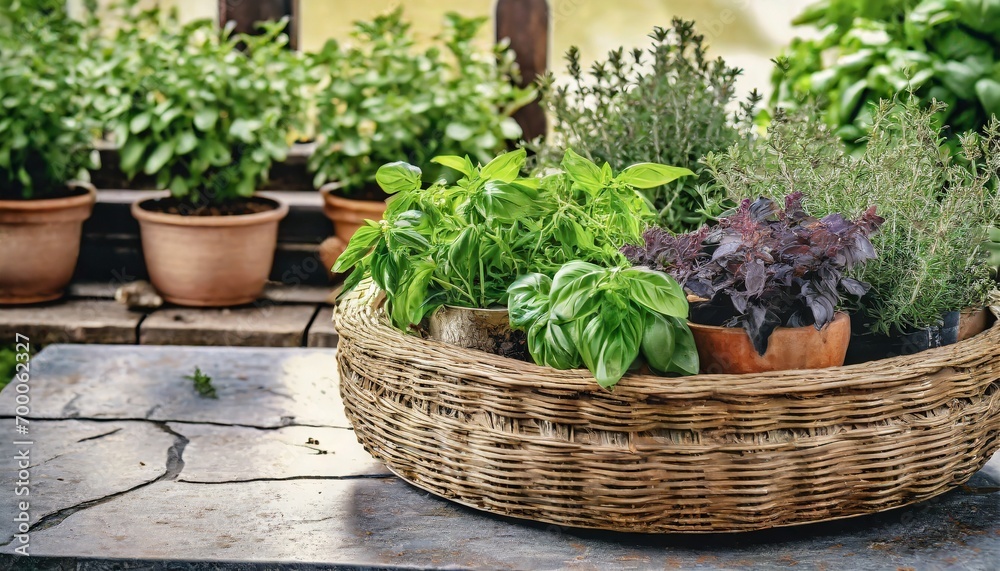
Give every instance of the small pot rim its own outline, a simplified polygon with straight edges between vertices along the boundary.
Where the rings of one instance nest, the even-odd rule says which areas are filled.
[[[325,186],[319,189],[320,194],[323,196],[324,200],[337,207],[349,207],[356,210],[370,210],[374,211],[375,209],[384,210],[387,203],[385,200],[372,200],[349,198],[332,194],[340,188],[329,187]]]
[[[707,331],[717,331],[721,334],[728,334],[733,335],[746,334],[746,330],[741,327],[734,327],[716,326],[700,324],[687,320],[688,328],[695,329],[699,329]],[[837,322],[841,322],[846,319],[850,319],[850,315],[842,311],[836,311],[834,318],[823,329]],[[779,326],[774,331],[783,330],[795,330],[809,328],[815,329],[814,325],[808,325],[799,327],[789,327]]]
[[[221,227],[248,226],[280,221],[288,214],[289,208],[287,203],[280,199],[253,194],[253,198],[273,203],[276,208],[263,212],[223,216],[187,216],[151,211],[142,207],[143,204],[164,198],[169,197],[169,192],[161,196],[151,197],[138,200],[132,203],[130,210],[133,217],[140,222],[156,223],[175,226],[198,227]]]
[[[97,189],[89,183],[78,181],[72,181],[66,184],[71,187],[82,188],[87,192],[81,194],[67,197],[53,198],[38,198],[19,200],[0,200],[0,211],[17,212],[33,212],[63,210],[95,204],[97,197]]]
[[[495,313],[502,312],[509,312],[508,308],[503,306],[499,306],[488,308],[474,308],[461,306],[457,306],[448,304],[443,304],[439,307],[448,309],[468,311],[491,312]]]

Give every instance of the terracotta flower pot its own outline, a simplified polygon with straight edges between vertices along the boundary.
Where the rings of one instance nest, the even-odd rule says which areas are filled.
[[[958,341],[962,341],[975,336],[985,331],[988,325],[988,318],[989,312],[984,306],[983,308],[969,308],[962,311],[959,320]]]
[[[386,201],[361,200],[345,198],[332,193],[339,188],[339,184],[333,183],[319,188],[324,200],[323,212],[334,224],[334,235],[346,245],[354,234],[364,223],[366,219],[378,220],[382,218],[386,208]]]
[[[278,223],[288,214],[288,205],[274,200],[257,198],[274,204],[273,210],[243,215],[219,216],[184,216],[153,211],[143,208],[157,199],[151,199],[133,203],[130,211],[139,222],[144,256],[151,283],[165,300],[179,305],[205,307],[233,306],[252,302],[260,296],[271,270],[277,241]]]
[[[19,304],[43,302],[60,298],[72,278],[79,255],[83,222],[91,215],[97,194],[92,184],[73,182],[70,186],[87,189],[84,194],[62,198],[30,200],[0,200],[0,288],[0,304]]]
[[[439,307],[429,318],[428,334],[431,339],[467,348],[480,350],[506,357],[523,360],[529,360],[526,333],[512,329],[509,320],[509,314],[506,308],[498,308],[484,309],[446,306]]]
[[[792,328],[778,327],[770,336],[766,353],[762,357],[758,354],[745,330],[741,327],[719,327],[689,323],[699,354],[702,372],[713,374],[743,374],[782,370],[829,368],[843,365],[851,335],[850,319],[847,314],[838,312],[833,321],[818,331],[812,326]]]

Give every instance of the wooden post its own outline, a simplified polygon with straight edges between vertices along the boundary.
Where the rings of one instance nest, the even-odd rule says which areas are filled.
[[[547,0],[498,0],[496,7],[496,40],[509,39],[511,48],[514,52],[521,71],[521,86],[531,85],[537,77],[545,74],[547,66],[550,25],[550,13]],[[546,133],[546,121],[544,112],[538,100],[515,113],[514,117],[522,128],[526,141]]]
[[[286,16],[290,18],[287,33],[289,37],[289,47],[297,50],[299,43],[299,0],[219,0],[219,18],[220,26],[225,26],[228,21],[236,21],[235,33],[257,33],[256,24],[263,21],[276,21]]]

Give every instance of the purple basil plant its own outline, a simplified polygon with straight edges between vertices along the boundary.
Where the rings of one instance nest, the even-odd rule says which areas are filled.
[[[807,214],[802,206],[802,193],[787,195],[783,210],[770,199],[744,200],[733,215],[719,220],[717,225],[686,234],[674,235],[660,228],[650,228],[644,234],[644,246],[625,246],[622,251],[632,264],[646,266],[669,273],[690,293],[708,301],[691,305],[691,321],[702,324],[745,327],[759,355],[765,354],[771,333],[778,326],[796,327],[813,325],[819,330],[833,319],[844,295],[862,297],[869,289],[868,284],[846,276],[851,269],[877,255],[869,239],[884,221],[873,206],[853,222],[836,213],[818,219]]]

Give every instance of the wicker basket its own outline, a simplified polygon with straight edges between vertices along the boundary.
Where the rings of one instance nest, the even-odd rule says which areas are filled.
[[[389,326],[378,290],[367,281],[339,307],[334,319],[341,339],[338,354],[343,402],[361,444],[395,473],[420,488],[468,506],[500,514],[574,527],[650,533],[746,531],[848,517],[886,510],[931,498],[967,481],[1000,446],[1000,324],[968,341],[915,355],[850,367],[734,376],[708,375],[680,378],[629,375],[610,392],[600,389],[586,370],[560,371],[405,335]]]

